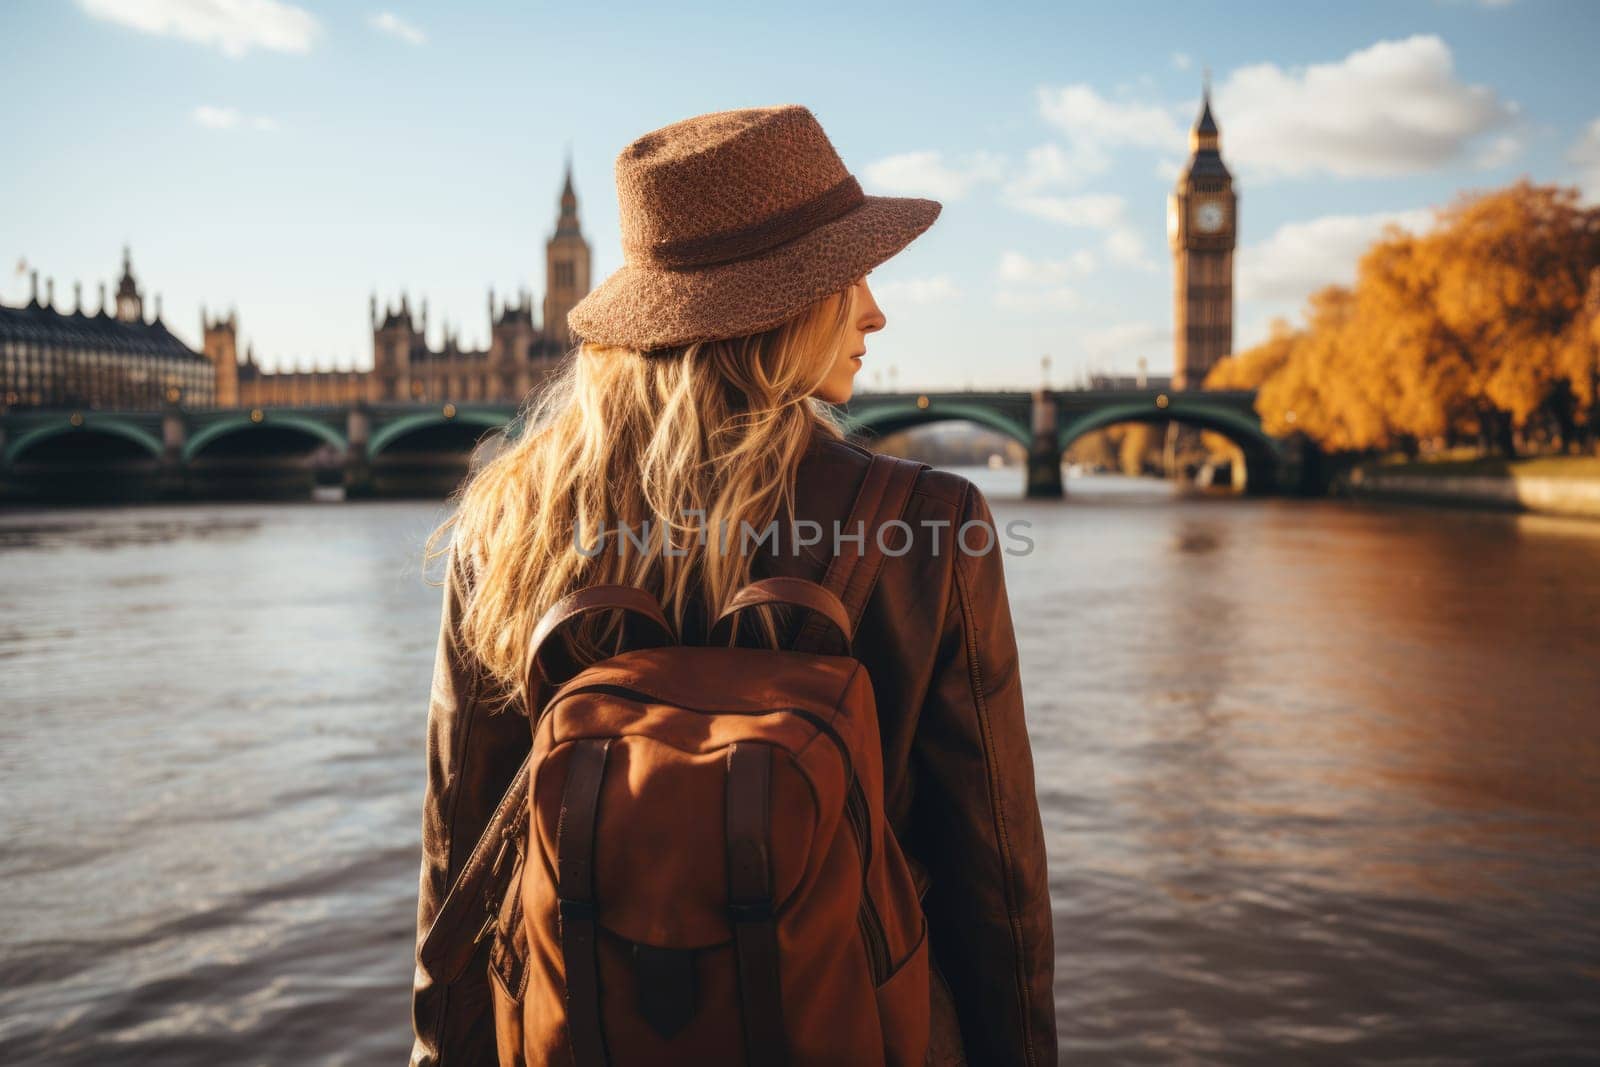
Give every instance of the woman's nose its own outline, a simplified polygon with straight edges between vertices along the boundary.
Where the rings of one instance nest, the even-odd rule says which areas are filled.
[[[884,328],[886,324],[886,318],[876,302],[864,280],[861,285],[862,313],[857,323],[863,333],[875,332]]]

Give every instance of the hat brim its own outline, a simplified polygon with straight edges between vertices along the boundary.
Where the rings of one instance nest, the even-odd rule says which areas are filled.
[[[931,225],[941,211],[940,202],[924,198],[866,196],[861,204],[839,218],[759,256],[704,268],[677,270],[628,264],[617,270],[572,308],[567,318],[570,330],[585,341],[647,350],[747,335],[776,327],[816,301],[851,284],[869,270],[895,255]]]

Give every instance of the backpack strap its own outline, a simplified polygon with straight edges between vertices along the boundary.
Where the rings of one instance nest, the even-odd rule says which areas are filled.
[[[531,754],[524,759],[512,782],[440,906],[417,951],[417,962],[438,985],[453,984],[467,968],[479,945],[494,927],[505,894],[514,875],[514,865],[505,863],[528,822],[529,808],[527,803]]]
[[[600,1014],[599,954],[594,889],[595,828],[599,796],[611,739],[589,738],[574,742],[562,798],[557,834],[557,853],[560,938],[565,975],[567,1019],[575,1067],[605,1067],[608,1061]]]
[[[770,791],[772,748],[761,743],[735,743],[728,748],[726,779],[726,838],[730,921],[734,927],[746,1064],[768,1067],[784,1067],[788,1059],[779,974],[779,945],[775,922],[770,860]]]
[[[847,614],[852,635],[859,632],[859,623],[886,556],[879,535],[882,524],[901,518],[918,474],[928,465],[874,452],[838,539],[841,549],[832,558],[821,584],[840,599]],[[792,647],[801,651],[817,651],[827,634],[827,622],[812,614],[803,626]]]
[[[751,582],[737,592],[713,625],[708,636],[708,645],[726,644],[734,619],[741,610],[767,604],[799,605],[821,616],[836,629],[848,650],[852,637],[849,617],[840,599],[815,582],[797,577],[779,576]]]
[[[634,613],[651,622],[668,644],[676,644],[676,637],[656,598],[645,590],[625,585],[608,583],[585,586],[570,593],[550,606],[538,622],[530,640],[530,676],[535,668],[547,680],[554,684],[564,680],[561,670],[553,670],[544,655],[548,639],[564,624],[583,615],[602,610],[617,610]],[[529,691],[535,688],[535,679],[529,678]]]

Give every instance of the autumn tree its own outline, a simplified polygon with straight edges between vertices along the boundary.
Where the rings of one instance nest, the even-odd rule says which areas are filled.
[[[1519,433],[1552,425],[1564,448],[1583,424],[1592,438],[1600,419],[1596,364],[1600,331],[1600,208],[1583,209],[1574,188],[1532,185],[1525,180],[1503,190],[1464,196],[1436,214],[1434,227],[1419,235],[1391,225],[1360,260],[1354,288],[1330,286],[1310,296],[1303,329],[1276,327],[1267,341],[1219,363],[1205,381],[1206,388],[1256,388],[1264,429],[1279,435],[1300,430],[1330,449],[1402,448],[1413,453],[1419,441],[1474,433],[1487,445],[1513,455]]]
[[[1287,319],[1276,317],[1269,322],[1269,340],[1241,353],[1228,355],[1214,364],[1204,379],[1203,388],[1215,390],[1256,390],[1267,380],[1280,371],[1291,355],[1303,332],[1295,329]]]
[[[1487,436],[1509,455],[1513,451],[1512,434],[1549,400],[1559,379],[1568,391],[1578,386],[1561,371],[1560,340],[1581,312],[1591,271],[1600,261],[1600,212],[1579,209],[1577,189],[1531,185],[1525,180],[1509,189],[1479,197],[1466,197],[1440,215],[1440,224],[1425,243],[1437,281],[1435,308],[1450,342],[1460,346],[1469,368],[1468,399]]]

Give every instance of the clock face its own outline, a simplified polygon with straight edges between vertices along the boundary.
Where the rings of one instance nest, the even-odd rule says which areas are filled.
[[[1224,207],[1219,201],[1207,200],[1198,204],[1195,213],[1195,225],[1200,232],[1213,233],[1222,229],[1226,220],[1226,213]]]

